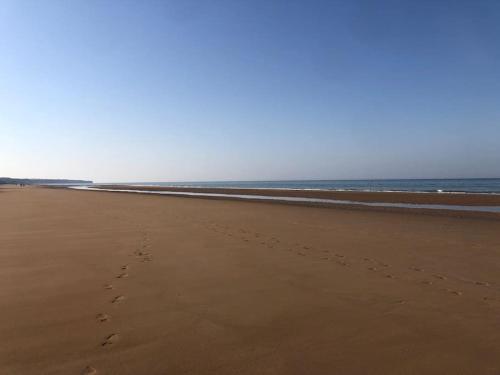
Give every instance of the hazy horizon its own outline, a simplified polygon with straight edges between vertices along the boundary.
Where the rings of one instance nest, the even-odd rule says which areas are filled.
[[[0,6],[0,175],[10,177],[84,179],[107,182],[315,180],[457,178],[500,178],[500,3],[492,1],[352,1],[348,2],[318,1],[173,1],[169,2],[97,1],[5,1]]]
[[[151,180],[133,181],[129,180],[109,181],[96,181],[94,180],[81,178],[67,179],[63,177],[48,178],[40,177],[34,177],[0,176],[0,179],[4,178],[8,178],[16,180],[21,180],[25,179],[30,180],[70,180],[74,181],[79,180],[86,180],[91,181],[95,184],[136,184],[140,183],[165,184],[171,183],[175,184],[184,183],[219,183],[243,182],[241,183],[252,182],[308,182],[336,181],[340,182],[344,181],[348,182],[353,181],[420,181],[457,180],[500,180],[500,177],[475,177],[469,178],[465,177],[445,178],[435,177],[437,178],[376,178],[366,179],[362,178],[344,179],[285,179],[255,180],[156,180],[158,181]]]

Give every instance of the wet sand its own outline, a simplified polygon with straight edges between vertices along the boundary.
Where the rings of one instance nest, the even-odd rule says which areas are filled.
[[[256,195],[261,195],[279,197],[289,197],[312,198],[366,202],[395,203],[424,204],[461,205],[466,206],[500,206],[500,194],[473,194],[451,193],[418,193],[396,192],[372,192],[350,191],[308,190],[276,189],[260,189],[216,188],[176,187],[143,186],[121,185],[97,185],[93,187],[107,189],[130,190],[164,191],[181,192],[212,193],[227,194]]]
[[[500,365],[500,220],[467,217],[422,215],[415,212],[384,212],[247,202],[38,188],[0,188],[0,333],[0,374],[222,374],[499,374]]]

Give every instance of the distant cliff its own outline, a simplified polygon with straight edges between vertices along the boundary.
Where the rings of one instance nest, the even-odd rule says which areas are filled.
[[[0,184],[22,184],[31,185],[54,184],[87,184],[92,183],[92,181],[86,180],[80,180],[58,179],[32,179],[16,178],[0,177]]]

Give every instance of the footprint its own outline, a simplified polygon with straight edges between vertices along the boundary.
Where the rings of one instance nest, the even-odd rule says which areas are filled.
[[[375,267],[369,267],[368,270],[373,271],[377,271],[377,268]]]
[[[113,302],[113,304],[122,302],[125,298],[124,296],[120,295],[118,296],[116,296],[111,302],[112,304]]]
[[[454,290],[448,289],[445,290],[450,293],[458,296],[462,295],[462,292]]]
[[[420,272],[424,271],[422,268],[414,267],[410,267],[409,269],[417,272]]]
[[[447,280],[447,277],[443,275],[437,274],[435,274],[432,276],[441,280]]]
[[[115,344],[119,339],[119,334],[115,333],[109,335],[101,344],[103,347]]]
[[[82,370],[81,375],[93,375],[97,374],[97,370],[93,367],[91,366],[87,366]]]
[[[129,275],[126,273],[122,273],[118,275],[115,277],[121,279],[123,278],[127,278]]]
[[[113,289],[113,285],[111,284],[105,284],[104,287],[105,289],[109,289],[107,290]]]
[[[327,257],[320,257],[321,260],[328,260],[331,258]]]
[[[432,281],[428,280],[422,280],[421,283],[427,285],[432,285],[433,283]]]
[[[499,302],[500,300],[496,298],[490,297],[485,296],[484,298],[483,296],[483,300],[487,302]]]
[[[306,254],[301,252],[297,252],[298,255],[302,256],[306,256]]]
[[[475,284],[481,286],[489,286],[491,285],[487,282],[476,281]]]
[[[350,266],[349,263],[348,263],[344,261],[337,261],[336,263],[343,266]]]
[[[394,275],[390,274],[386,274],[385,277],[388,278],[393,279],[396,277]]]
[[[96,318],[97,320],[102,323],[110,320],[110,316],[106,314],[102,313],[101,313],[96,316]]]
[[[345,258],[345,256],[341,254],[333,254],[337,257],[340,258]]]
[[[123,270],[128,270],[129,269],[129,265],[124,265],[120,268]]]

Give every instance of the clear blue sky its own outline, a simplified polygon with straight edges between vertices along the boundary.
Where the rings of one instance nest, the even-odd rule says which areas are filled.
[[[0,0],[0,176],[88,178],[100,181],[131,181],[379,178],[466,177],[500,177],[500,1],[401,1],[269,1],[186,1],[48,1]]]

